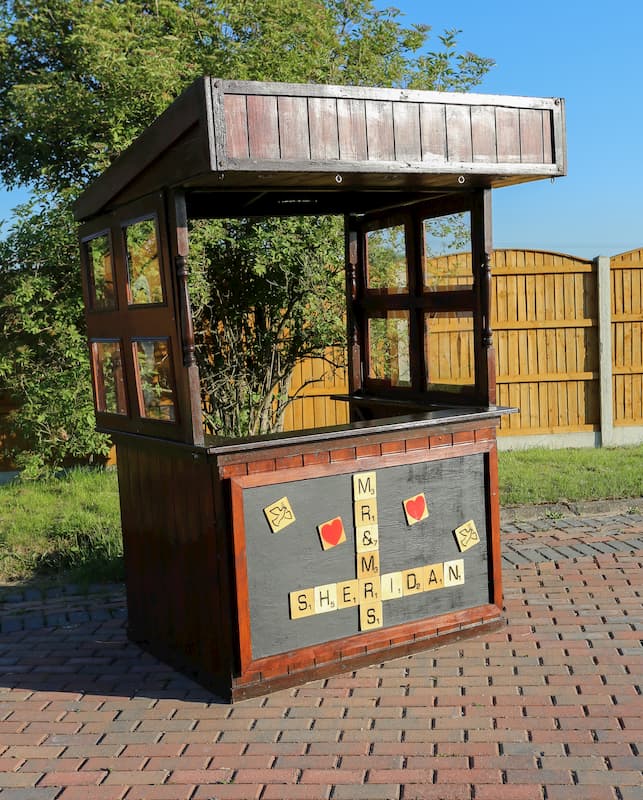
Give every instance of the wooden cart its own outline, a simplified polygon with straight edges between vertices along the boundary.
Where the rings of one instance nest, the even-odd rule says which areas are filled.
[[[194,83],[80,197],[74,210],[81,226],[83,278],[98,427],[116,442],[127,580],[129,637],[229,699],[240,699],[400,655],[495,626],[501,621],[502,599],[495,432],[504,409],[495,406],[495,363],[490,322],[491,188],[565,174],[564,106],[561,100],[345,87],[232,82],[205,78]],[[188,221],[192,218],[304,214],[345,215],[349,393],[350,425],[238,440],[205,436],[187,281],[189,265]],[[429,256],[437,224],[454,216],[465,226],[473,269],[446,269]],[[397,255],[384,268],[377,260],[383,245]],[[443,335],[451,336],[450,351],[437,345]]]

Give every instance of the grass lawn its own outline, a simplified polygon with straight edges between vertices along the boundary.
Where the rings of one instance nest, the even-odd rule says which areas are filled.
[[[614,448],[549,450],[539,449],[499,453],[499,476],[501,505],[551,503],[563,500],[576,501],[643,497],[643,446]]]
[[[22,482],[18,480],[0,487],[0,582],[24,580],[37,576],[51,577],[64,576],[65,580],[82,584],[104,581],[118,581],[123,579],[122,548],[116,470],[77,469],[57,478]]]
[[[85,584],[94,582],[123,580],[123,569],[116,470],[77,469],[57,478],[31,482],[16,481],[0,487],[0,583],[27,580],[36,577],[54,581],[62,580]],[[538,450],[499,453],[500,496],[502,505],[550,503],[565,500],[573,501],[643,497],[643,446],[608,449]]]

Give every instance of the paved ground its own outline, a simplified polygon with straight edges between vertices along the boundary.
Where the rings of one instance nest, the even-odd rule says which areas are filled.
[[[0,594],[0,800],[178,800],[328,798],[475,800],[643,800],[640,750],[642,746],[641,569],[643,561],[643,517],[632,513],[503,521],[506,626],[498,632],[235,705],[225,704],[125,640],[125,611],[121,586],[110,586],[85,596],[70,586],[48,595],[36,590]]]

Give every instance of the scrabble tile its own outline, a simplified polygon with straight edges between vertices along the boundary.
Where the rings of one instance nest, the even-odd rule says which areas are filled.
[[[413,525],[425,519],[429,516],[429,512],[428,507],[424,493],[421,493],[403,501],[403,505],[408,526],[409,525]]]
[[[371,472],[359,473],[353,475],[353,497],[354,501],[365,499],[376,498],[376,472],[372,471]]]
[[[378,520],[376,499],[369,499],[357,500],[354,504],[354,519],[356,528],[377,524]]]
[[[403,596],[403,590],[402,571],[387,573],[381,576],[381,599],[386,600],[395,599]]]
[[[337,591],[337,604],[339,609],[355,606],[359,603],[358,594],[359,588],[357,579],[354,579],[336,583]]]
[[[289,595],[290,607],[290,613],[291,619],[296,619],[309,616],[315,613],[314,598],[314,588],[291,591]]]
[[[314,613],[319,614],[337,610],[337,583],[321,585],[314,587]]]
[[[456,528],[454,532],[458,545],[460,551],[463,552],[478,544],[480,540],[474,520],[470,520],[457,528]]]
[[[444,586],[447,587],[465,584],[464,559],[455,559],[457,560],[445,561],[444,564]]]
[[[357,553],[357,579],[365,579],[379,576],[380,572],[380,559],[378,551],[371,551],[373,552]]]
[[[423,568],[424,572],[424,591],[430,591],[443,588],[444,584],[444,570],[443,563],[435,563],[427,565]]]
[[[379,546],[379,529],[377,524],[361,527],[356,527],[356,550],[358,553],[363,552],[367,552],[377,550]]]
[[[382,605],[382,601],[376,601],[374,602],[361,604],[359,612],[360,620],[360,630],[367,630],[382,627],[383,622]]]
[[[346,541],[346,535],[343,523],[341,517],[336,517],[317,526],[317,528],[323,550],[327,550],[340,544]]]
[[[424,582],[425,576],[424,567],[417,567],[402,571],[403,595],[407,596],[419,593],[424,591]]]
[[[376,600],[380,600],[381,592],[380,579],[379,576],[376,578],[370,579],[364,579],[358,580],[358,597],[360,604],[365,603],[369,603]]]
[[[263,509],[265,515],[269,525],[273,533],[278,533],[289,525],[295,522],[295,517],[287,497],[283,497]]]

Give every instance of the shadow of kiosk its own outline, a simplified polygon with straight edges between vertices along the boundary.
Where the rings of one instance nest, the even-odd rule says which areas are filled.
[[[98,429],[110,433],[116,445],[125,555],[130,638],[226,698],[237,700],[394,657],[499,625],[502,605],[496,430],[505,408],[496,406],[494,350],[490,322],[491,188],[565,174],[564,104],[561,100],[399,90],[223,81],[204,77],[193,84],[81,195],[74,209],[81,226],[82,270]],[[345,215],[349,390],[350,424],[232,441],[205,435],[187,280],[189,265],[188,221],[192,218],[297,215],[304,213]],[[441,226],[457,221],[472,257],[465,269],[456,257],[430,258]]]

